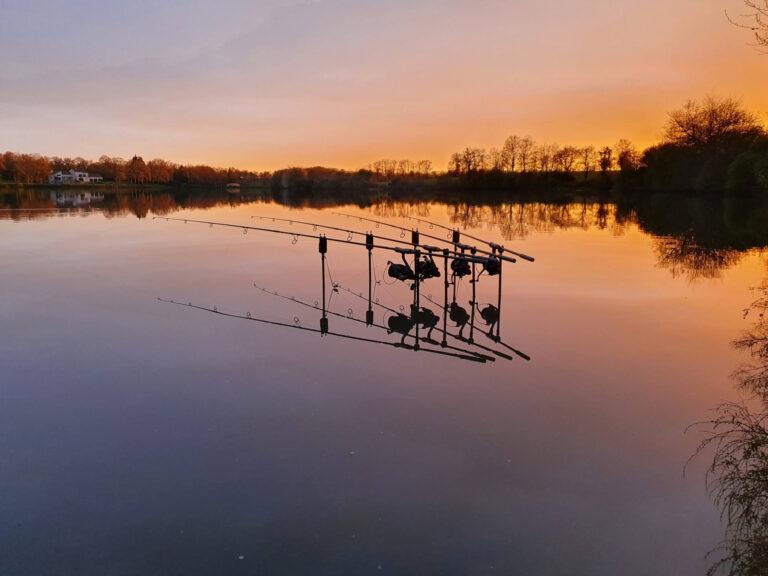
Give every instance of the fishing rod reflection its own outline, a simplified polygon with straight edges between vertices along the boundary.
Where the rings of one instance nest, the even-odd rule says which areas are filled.
[[[304,234],[273,229],[249,227],[258,231],[316,238],[319,267],[318,299],[312,302],[285,295],[257,283],[253,284],[262,294],[287,301],[302,308],[313,309],[321,314],[316,328],[303,325],[295,315],[293,323],[274,320],[247,312],[243,314],[222,311],[218,308],[160,298],[161,302],[179,305],[232,318],[238,318],[268,325],[412,351],[449,357],[479,363],[494,362],[498,359],[511,360],[516,357],[530,361],[530,356],[503,341],[501,335],[501,259],[493,255],[479,256],[458,246],[454,250],[419,244],[418,234],[412,235],[412,248],[387,245],[371,233],[364,233],[364,242]],[[367,291],[356,291],[331,277],[328,265],[329,242],[340,242],[366,248],[367,254]],[[375,291],[386,280],[408,286],[407,296],[398,307],[382,304]],[[498,276],[496,304],[480,305],[477,301],[477,287],[484,276]],[[334,296],[343,292],[358,298],[366,306],[364,318],[356,318],[352,307],[341,313],[333,307]],[[422,291],[426,282],[442,279],[443,302]],[[383,273],[379,276],[374,265],[374,251],[384,253],[388,258]],[[462,278],[468,278],[472,296],[465,302],[461,301],[460,288]],[[353,333],[346,329],[355,323],[376,332],[375,337]],[[204,222],[234,228],[241,226]],[[478,342],[477,335],[488,341]],[[377,312],[381,312],[381,319],[377,321]]]

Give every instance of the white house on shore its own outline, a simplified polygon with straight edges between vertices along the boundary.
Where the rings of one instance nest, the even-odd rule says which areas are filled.
[[[72,169],[67,172],[57,171],[49,176],[49,184],[64,184],[87,183],[95,183],[103,181],[103,177],[95,174],[89,175],[89,172],[83,172]]]

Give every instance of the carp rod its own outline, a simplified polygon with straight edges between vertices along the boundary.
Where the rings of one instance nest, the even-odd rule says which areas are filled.
[[[460,336],[444,330],[444,333],[459,341],[464,342],[496,355],[507,360],[513,360],[513,357],[503,352],[482,345],[475,342],[471,342],[467,339]],[[395,314],[403,314],[401,312],[382,304],[375,300],[372,304]],[[340,285],[337,287],[360,299],[365,300],[363,296],[349,289]],[[441,306],[429,297],[424,297],[438,306]],[[450,348],[447,344],[446,346]]]
[[[470,319],[466,322],[472,328],[483,334],[487,338],[496,343],[503,346],[521,358],[527,361],[531,360],[530,356],[506,343],[501,340],[500,336],[495,336],[483,330],[478,326],[474,324]],[[442,306],[438,302],[426,295],[425,299],[438,306]],[[464,341],[461,337],[458,339]]]
[[[508,252],[517,256],[530,262],[535,262],[534,258],[525,254],[513,251],[505,247],[495,243],[486,241],[482,239],[469,234],[465,232],[461,232],[462,235],[478,242],[485,244],[498,251],[504,252]],[[431,227],[435,227],[446,230],[450,232],[455,232],[459,230],[453,229],[447,226],[423,219],[419,217],[405,215],[405,218],[429,225]]]
[[[208,312],[227,317],[247,320],[263,324],[295,329],[307,332],[334,336],[345,339],[384,345],[400,349],[412,350],[452,357],[473,362],[485,363],[485,359],[474,355],[470,356],[426,348],[422,348],[402,343],[379,340],[318,329],[255,317],[248,313],[244,315],[220,311],[216,306],[210,307],[189,303],[184,303],[158,297],[158,302],[167,303]]]
[[[347,241],[351,241],[354,235],[365,237],[370,234],[377,240],[405,245],[407,246],[420,248],[427,252],[431,253],[444,250],[441,248],[420,244],[418,241],[419,237],[419,232],[412,231],[412,242],[407,241],[404,234],[399,238],[394,238],[356,230],[334,226],[319,224],[311,222],[292,219],[260,215],[252,215],[251,219],[257,218],[263,220],[270,220],[276,222],[283,222],[291,225],[295,224],[307,226],[311,226],[315,229],[331,230],[341,232],[348,234]],[[466,260],[481,263],[485,262],[487,258],[480,258],[469,255],[460,255]],[[456,251],[455,254],[460,254]]]
[[[331,242],[360,246],[370,249],[374,248],[392,251],[401,254],[428,254],[445,258],[460,258],[479,263],[483,263],[492,259],[490,258],[473,256],[452,250],[430,246],[425,246],[417,243],[413,244],[414,248],[405,249],[379,244],[372,242],[376,237],[372,234],[366,234],[366,241],[364,242],[347,239],[343,239],[277,229],[236,224],[192,219],[155,216],[152,220],[160,220],[209,225],[210,227],[217,226],[241,229],[245,235],[249,230],[279,234],[300,238],[307,238],[317,240],[324,239]],[[368,242],[369,235],[372,241]],[[493,257],[497,257],[489,253]]]
[[[450,244],[455,247],[486,255],[495,257],[505,261],[514,263],[517,261],[512,257],[503,255],[504,250],[532,262],[535,260],[532,257],[509,250],[500,245],[479,239],[476,240],[491,247],[491,251],[478,248],[460,243],[459,239],[461,232],[444,227],[447,230],[451,231],[453,235],[451,240],[419,231],[411,231],[422,235],[427,238],[444,243]],[[378,226],[383,226],[406,232],[410,229],[393,224],[353,214],[338,212],[332,212],[332,214],[342,216],[349,218],[356,218],[362,221],[367,221],[375,224]]]
[[[264,293],[322,312],[323,314],[327,314],[358,323],[384,330],[390,333],[391,331],[387,327],[377,323],[359,319],[354,317],[322,308],[318,305],[314,305],[296,298],[287,296],[274,291],[269,290],[254,283],[253,286]],[[495,358],[467,349],[447,345],[446,348],[465,354],[470,354],[484,360],[494,362]],[[407,332],[404,337],[412,338],[418,341],[434,344],[434,341],[426,337],[418,337]],[[421,350],[424,348],[418,347],[417,350]]]

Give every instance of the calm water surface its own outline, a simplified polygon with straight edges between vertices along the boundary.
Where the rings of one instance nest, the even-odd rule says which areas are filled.
[[[653,210],[640,213],[594,203],[485,206],[387,203],[371,207],[297,208],[273,202],[176,204],[135,196],[102,211],[97,201],[87,211],[0,214],[0,573],[45,575],[388,574],[702,575],[709,564],[704,555],[721,540],[723,528],[704,488],[702,461],[682,471],[699,438],[683,431],[721,401],[739,397],[728,376],[742,358],[729,344],[746,325],[741,313],[766,271],[761,239],[744,231],[727,238],[697,238],[694,224],[672,225]],[[254,284],[312,303],[321,300],[321,270],[316,241],[151,219],[154,214],[255,225],[254,213],[365,230],[374,226],[332,214],[336,209],[411,227],[403,215],[420,215],[534,255],[537,262],[504,266],[501,334],[504,342],[532,357],[481,363],[249,321],[157,301],[161,297],[308,328],[319,328],[320,312],[258,291]],[[330,279],[357,292],[367,291],[366,250],[332,243],[327,256]],[[331,315],[330,331],[398,343],[397,335]],[[407,287],[385,280],[375,286],[378,301],[396,310],[413,297]],[[330,310],[364,320],[367,303],[342,290],[331,295]],[[495,303],[497,280],[483,277],[478,285],[478,304]],[[427,281],[421,293],[442,302],[442,279]],[[374,250],[374,269],[379,279],[392,254]],[[469,309],[471,285],[460,283],[456,300]],[[263,222],[259,224],[312,233],[312,228]],[[376,307],[375,322],[385,324],[391,313]],[[494,347],[493,341],[475,333],[477,342]]]

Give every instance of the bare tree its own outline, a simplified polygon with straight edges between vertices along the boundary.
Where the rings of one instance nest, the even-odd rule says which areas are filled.
[[[556,153],[554,157],[554,163],[557,170],[567,173],[572,172],[578,153],[578,150],[572,146],[565,146]]]
[[[461,154],[457,152],[452,154],[450,158],[449,163],[448,169],[449,173],[460,174],[462,170]]]
[[[628,139],[620,139],[615,146],[617,158],[617,163],[620,169],[624,172],[633,171],[638,169],[640,165],[640,154],[635,146]]]
[[[432,164],[431,160],[422,160],[417,163],[418,168],[417,169],[419,174],[425,175],[429,175],[432,170]]]
[[[505,161],[502,149],[492,147],[488,153],[488,161],[491,169],[496,170],[503,170],[505,166]]]
[[[520,137],[513,135],[508,137],[503,146],[502,151],[506,164],[506,169],[513,173],[517,169],[520,144]]]
[[[532,168],[531,162],[533,155],[535,144],[531,137],[527,136],[519,140],[518,151],[520,171],[525,172]]]
[[[559,150],[559,146],[556,144],[550,144],[548,145],[542,145],[537,147],[537,151],[536,153],[538,170],[543,173],[551,172],[554,168],[553,161]]]
[[[587,146],[579,150],[579,159],[584,175],[584,180],[586,182],[595,165],[596,159],[596,155],[594,147],[590,146]]]
[[[761,134],[763,130],[755,116],[743,108],[740,102],[731,98],[719,99],[712,97],[707,97],[701,102],[690,100],[681,108],[670,113],[665,132],[665,138],[667,142],[683,146],[689,146],[693,147],[720,143],[728,139],[745,136],[749,137]]]
[[[600,170],[604,173],[612,169],[614,164],[613,155],[613,150],[609,146],[605,146],[600,150],[599,155],[599,162]]]
[[[726,11],[726,15],[731,23],[740,28],[746,29],[752,32],[754,36],[756,45],[764,48],[768,48],[768,0],[744,0],[744,4],[748,8],[749,13],[741,16],[737,19],[732,18]]]

